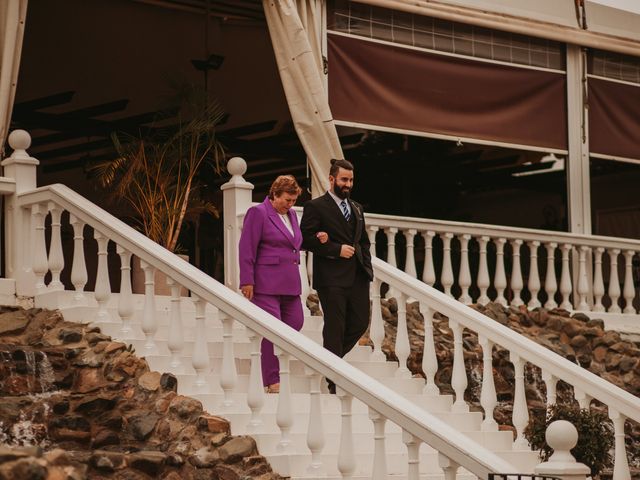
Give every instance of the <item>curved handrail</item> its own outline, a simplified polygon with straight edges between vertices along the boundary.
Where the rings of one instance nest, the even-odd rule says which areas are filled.
[[[178,257],[64,185],[54,184],[23,193],[18,196],[18,204],[23,208],[52,201],[144,261],[160,270],[202,299],[218,308],[222,313],[235,319],[322,375],[331,378],[341,389],[357,398],[388,419],[480,478],[486,479],[491,472],[516,470],[511,464],[399,394],[349,364],[302,334],[288,327],[237,293],[229,289],[193,266]]]
[[[428,305],[438,312],[457,321],[463,326],[479,334],[484,335],[493,342],[512,352],[516,353],[523,359],[550,372],[556,377],[580,389],[593,398],[615,409],[628,418],[640,422],[640,399],[559,355],[533,341],[452,298],[402,271],[377,258],[372,258],[375,274],[378,279],[395,287],[408,296]]]

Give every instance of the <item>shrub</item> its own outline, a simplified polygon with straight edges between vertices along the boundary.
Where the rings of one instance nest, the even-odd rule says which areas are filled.
[[[545,440],[545,433],[548,426],[556,420],[566,420],[573,424],[578,432],[578,442],[571,452],[578,462],[585,464],[591,469],[591,476],[595,478],[604,468],[612,466],[612,459],[609,452],[613,446],[614,440],[613,428],[611,422],[604,413],[580,408],[575,405],[556,405],[551,405],[546,414],[546,418],[540,414],[532,416],[524,432],[525,436],[533,448],[540,450],[540,456],[543,461],[547,461],[553,452]]]

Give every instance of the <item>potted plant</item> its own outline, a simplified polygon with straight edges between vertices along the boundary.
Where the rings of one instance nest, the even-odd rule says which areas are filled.
[[[102,188],[108,190],[108,200],[131,211],[130,221],[141,232],[173,253],[180,253],[180,237],[185,221],[194,220],[203,213],[219,216],[218,208],[205,197],[206,174],[220,174],[225,154],[223,147],[216,137],[216,128],[225,116],[224,112],[217,102],[208,98],[203,90],[188,86],[177,89],[171,103],[177,106],[177,124],[161,126],[156,125],[137,135],[113,133],[112,138],[117,155],[113,158],[94,165],[89,169]],[[140,291],[137,268],[134,262],[134,291]],[[165,281],[156,279],[156,287]]]

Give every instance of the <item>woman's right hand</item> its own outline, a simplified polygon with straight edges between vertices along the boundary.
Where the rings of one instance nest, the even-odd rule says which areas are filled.
[[[243,285],[245,286],[241,286],[241,291],[243,295],[246,299],[252,300],[254,287],[253,285]]]

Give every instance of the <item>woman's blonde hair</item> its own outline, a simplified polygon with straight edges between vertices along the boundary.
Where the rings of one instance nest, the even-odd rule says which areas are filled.
[[[268,197],[273,200],[275,197],[279,197],[284,193],[297,196],[301,194],[302,190],[293,175],[281,175],[276,178],[272,184],[269,191]]]

